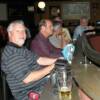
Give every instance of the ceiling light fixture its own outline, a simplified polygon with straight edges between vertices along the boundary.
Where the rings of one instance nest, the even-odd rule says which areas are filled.
[[[44,9],[46,5],[44,1],[40,1],[38,4],[38,7],[43,10],[44,10]]]

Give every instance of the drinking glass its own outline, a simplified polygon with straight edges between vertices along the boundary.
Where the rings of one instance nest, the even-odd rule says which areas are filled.
[[[72,81],[72,77],[71,70],[60,69],[62,70],[58,71],[57,76],[58,89],[59,99],[62,100],[71,100],[72,96],[71,95]]]

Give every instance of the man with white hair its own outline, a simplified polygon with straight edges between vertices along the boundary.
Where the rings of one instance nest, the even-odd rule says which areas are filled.
[[[47,80],[46,75],[47,75],[51,72],[54,67],[54,61],[55,63],[56,59],[52,59],[47,58],[39,57],[34,53],[30,51],[24,47],[23,46],[24,43],[26,38],[26,31],[25,33],[26,28],[23,21],[19,20],[15,21],[12,21],[14,22],[10,23],[7,29],[8,33],[9,41],[5,47],[2,54],[1,64],[1,68],[4,73],[5,71],[7,81],[13,95],[16,100],[29,100],[28,93],[31,91],[39,92],[40,93],[43,86],[46,82]],[[41,67],[40,65],[44,65],[46,67]]]
[[[91,30],[95,28],[91,26],[88,26],[88,19],[87,18],[83,16],[83,17],[80,18],[80,25],[78,25],[75,29],[73,36],[73,41],[75,41],[81,37],[84,32],[84,31],[89,30]]]

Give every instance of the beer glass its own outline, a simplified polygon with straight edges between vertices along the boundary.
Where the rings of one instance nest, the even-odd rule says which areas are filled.
[[[59,99],[62,100],[71,100],[72,97],[71,96],[72,81],[72,76],[70,68],[69,71],[67,68],[67,71],[65,67],[62,67],[57,73],[57,77],[58,89]]]

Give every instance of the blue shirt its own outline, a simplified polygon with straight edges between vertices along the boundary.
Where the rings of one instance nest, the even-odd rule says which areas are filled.
[[[82,36],[83,32],[87,29],[86,28],[80,25],[78,26],[77,26],[74,32],[73,39],[73,40],[77,40],[78,37]]]

